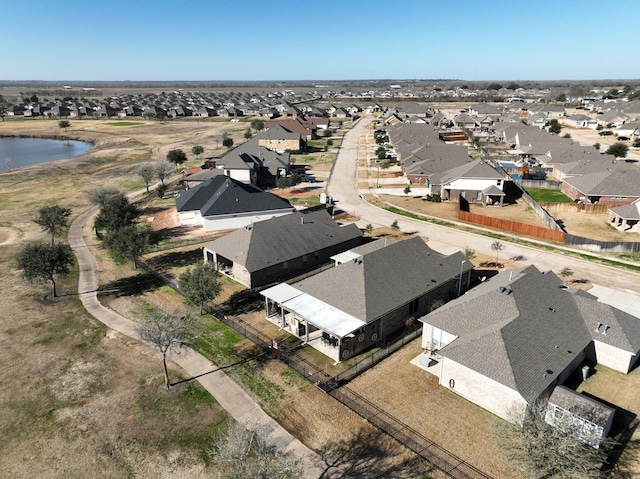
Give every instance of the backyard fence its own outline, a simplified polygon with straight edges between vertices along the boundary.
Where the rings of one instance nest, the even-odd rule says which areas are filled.
[[[459,211],[459,220],[467,222],[477,224],[502,230],[526,235],[551,241],[564,242],[565,233],[561,231],[557,231],[546,228],[508,220],[486,216],[468,212]]]
[[[602,241],[569,234],[565,234],[565,244],[573,246],[578,246],[582,248],[594,251],[601,252],[632,253],[640,253],[640,242],[626,242]]]
[[[331,391],[330,395],[409,449],[443,472],[449,477],[456,479],[492,479],[490,476],[469,464],[457,456],[432,441],[417,431],[388,413],[347,387],[342,388]]]
[[[571,212],[598,213],[607,213],[612,208],[626,204],[625,202],[620,202],[620,204],[613,204],[571,203],[553,203],[541,202],[540,205],[548,211],[552,211],[556,213]]]

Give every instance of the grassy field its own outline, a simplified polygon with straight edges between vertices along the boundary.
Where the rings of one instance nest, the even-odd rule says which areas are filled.
[[[574,201],[559,190],[548,189],[538,188],[526,188],[526,192],[538,203],[543,202],[571,203]]]

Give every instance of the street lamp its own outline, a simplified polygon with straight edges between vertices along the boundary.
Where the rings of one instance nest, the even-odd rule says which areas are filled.
[[[380,165],[377,165],[377,188],[381,187],[380,186],[379,179],[380,181]]]
[[[462,260],[461,262],[460,273],[459,281],[458,294],[458,298],[461,294],[461,290],[463,271],[463,266],[466,262],[466,260]]]

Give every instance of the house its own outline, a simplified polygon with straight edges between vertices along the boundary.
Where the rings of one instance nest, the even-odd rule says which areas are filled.
[[[267,317],[336,361],[342,361],[361,353],[379,342],[383,343],[415,325],[415,318],[427,313],[436,302],[446,301],[468,288],[472,266],[460,252],[445,256],[433,251],[419,236],[395,244],[383,239],[350,252],[343,263],[337,258],[339,265],[292,284],[281,284],[265,290],[261,294],[265,297]]]
[[[498,204],[502,206],[506,195],[503,191],[505,179],[505,174],[498,171],[483,159],[476,159],[441,173],[431,175],[431,192],[440,194],[443,200],[457,201],[461,195],[469,202],[481,202],[485,204]]]
[[[626,123],[616,128],[615,132],[619,136],[623,136],[629,138],[640,137],[640,121]]]
[[[305,151],[306,147],[306,134],[290,131],[281,125],[275,125],[267,130],[260,132],[254,137],[259,146],[282,153],[286,151],[301,152]]]
[[[624,232],[635,232],[640,233],[640,198],[631,204],[608,209],[609,211],[608,222],[617,229]]]
[[[640,319],[611,306],[597,301],[595,297],[582,291],[566,289],[559,278],[551,272],[541,272],[532,265],[518,270],[502,272],[456,299],[419,319],[423,324],[422,344],[428,363],[425,368],[439,377],[439,384],[506,420],[518,423],[528,406],[549,397],[556,386],[563,383],[585,361],[593,361],[620,372],[627,374],[637,361],[640,350]]]
[[[220,175],[180,194],[176,201],[176,206],[181,226],[203,226],[205,232],[239,228],[277,216],[287,215],[293,212],[294,208],[288,201],[273,194],[263,191],[254,185],[243,183],[227,176]]]
[[[566,116],[563,121],[564,124],[570,127],[578,129],[591,129],[595,130],[598,125],[598,121],[595,119],[583,114],[573,114],[575,115]]]
[[[217,167],[223,170],[224,174],[239,181],[264,186],[275,186],[278,177],[289,175],[290,169],[290,154],[278,152],[259,145],[259,134],[257,136],[234,149],[217,160]]]
[[[565,177],[561,186],[561,191],[574,200],[586,203],[608,204],[615,206],[630,204],[640,199],[640,168],[621,162],[608,163],[608,167],[597,168],[597,171],[587,171],[583,174],[577,175],[578,169],[570,170],[577,176]]]
[[[315,269],[329,261],[331,256],[362,244],[362,233],[355,224],[340,226],[331,217],[325,209],[308,212],[304,211],[272,218],[245,226],[205,245],[203,252],[205,261],[215,264],[219,271],[230,276],[250,288],[260,287],[272,283],[286,280]]]

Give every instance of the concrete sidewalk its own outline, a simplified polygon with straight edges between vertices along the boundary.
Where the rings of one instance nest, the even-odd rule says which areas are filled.
[[[275,445],[281,450],[290,452],[301,458],[305,466],[305,478],[314,479],[321,477],[326,468],[318,455],[300,442],[263,411],[257,403],[237,384],[221,371],[215,371],[200,377],[196,380],[208,391],[231,416],[243,425],[261,425],[267,428]],[[83,226],[98,212],[95,206],[82,214],[72,224],[69,233],[69,242],[77,258],[80,272],[78,286],[79,296],[85,308],[90,314],[110,328],[133,339],[140,340],[136,330],[136,323],[103,306],[98,299],[97,292],[98,288],[97,265],[95,259],[87,247],[82,234]],[[198,353],[190,349],[183,354],[174,355],[171,359],[182,368],[187,376],[194,377],[215,370],[217,366]]]

